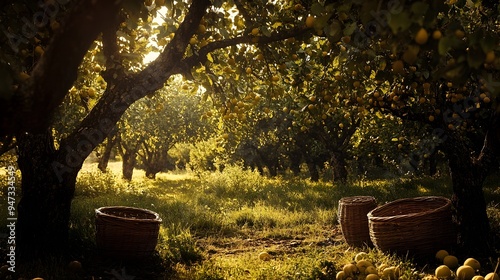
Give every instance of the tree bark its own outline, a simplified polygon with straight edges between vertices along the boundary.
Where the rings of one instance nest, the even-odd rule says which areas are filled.
[[[300,173],[300,165],[302,157],[299,151],[296,151],[288,153],[288,155],[290,162],[290,169],[293,173],[294,175],[298,176]]]
[[[18,205],[18,222],[16,230],[16,257],[22,262],[38,259],[44,259],[51,256],[59,256],[67,252],[68,240],[68,227],[70,215],[71,203],[74,193],[77,173],[81,166],[81,162],[73,162],[75,166],[65,172],[63,177],[59,172],[58,166],[53,164],[66,154],[55,150],[52,134],[48,131],[40,134],[25,134],[18,136],[18,162],[22,177],[22,197]],[[65,156],[71,157],[70,153]]]
[[[319,173],[316,164],[316,162],[311,160],[306,161],[307,165],[310,176],[311,181],[315,182],[319,181]]]
[[[331,162],[333,170],[333,177],[334,182],[345,183],[347,182],[348,172],[347,172],[345,155],[341,152],[337,152],[333,153]]]
[[[128,180],[128,181],[132,180],[133,172],[136,162],[137,150],[135,149],[130,149],[125,151],[122,157],[123,162],[122,165],[122,173],[123,179]]]
[[[49,128],[52,114],[63,101],[77,76],[77,70],[90,46],[102,31],[108,27],[110,22],[114,21],[118,17],[123,1],[115,1],[105,0],[101,1],[87,0],[81,0],[76,3],[65,19],[65,24],[54,35],[43,55],[37,63],[32,72],[31,77],[26,84],[21,85],[21,90],[10,99],[2,101],[0,105],[0,136],[25,132],[36,133],[42,133]]]
[[[111,135],[107,137],[107,142],[105,146],[104,151],[98,163],[98,168],[104,173],[106,173],[108,164],[111,154],[113,148],[117,142],[117,137],[116,139],[115,135]]]
[[[494,156],[486,147],[479,156],[474,156],[467,140],[455,135],[451,135],[443,147],[449,163],[450,173],[452,179],[453,189],[452,201],[454,208],[454,219],[457,226],[458,232],[457,244],[459,245],[461,255],[484,257],[489,256],[493,251],[490,235],[490,226],[487,214],[487,207],[484,196],[483,189],[483,183],[486,178]]]
[[[437,150],[432,153],[431,154],[429,158],[429,176],[433,176],[436,175],[437,171],[437,169],[438,155]]]

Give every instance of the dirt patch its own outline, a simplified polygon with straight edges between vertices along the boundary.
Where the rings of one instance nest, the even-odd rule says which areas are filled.
[[[317,247],[336,246],[344,243],[342,234],[339,226],[335,226],[324,230],[320,235],[312,236],[305,234],[292,237],[287,236],[277,237],[255,237],[250,234],[245,234],[240,237],[223,237],[219,238],[209,237],[198,239],[198,246],[202,248],[206,252],[209,257],[244,254],[251,253],[257,251],[266,251],[273,255],[290,254],[299,253],[305,250],[304,247]]]

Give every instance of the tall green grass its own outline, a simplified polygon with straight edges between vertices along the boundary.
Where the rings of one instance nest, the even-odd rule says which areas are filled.
[[[352,261],[354,255],[361,250],[367,251],[377,262],[400,266],[406,279],[418,279],[420,274],[413,266],[411,261],[391,256],[369,248],[350,249],[338,236],[337,207],[341,197],[363,195],[373,195],[380,204],[400,198],[428,195],[452,196],[450,178],[425,177],[409,179],[369,180],[352,181],[343,185],[285,177],[269,178],[236,165],[226,167],[224,171],[198,174],[158,174],[156,181],[137,175],[131,182],[125,181],[111,170],[104,174],[92,169],[87,169],[79,175],[71,211],[70,232],[71,245],[70,258],[80,260],[85,268],[81,275],[69,275],[65,264],[55,260],[51,265],[35,265],[22,276],[32,277],[38,268],[43,276],[52,273],[61,279],[76,279],[89,276],[108,277],[107,272],[126,267],[128,272],[141,280],[160,275],[168,279],[334,279],[335,274],[344,264]],[[119,205],[150,209],[160,214],[162,221],[156,252],[147,267],[99,259],[95,242],[95,209],[100,207]],[[490,178],[484,189],[490,206],[488,210],[492,223],[500,224],[498,182]],[[269,252],[272,257],[270,261],[261,261],[258,256],[261,251]]]

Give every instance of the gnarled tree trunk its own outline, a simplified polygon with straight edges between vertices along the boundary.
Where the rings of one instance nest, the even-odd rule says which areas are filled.
[[[493,251],[491,241],[489,220],[487,214],[487,206],[485,200],[483,189],[483,184],[495,160],[495,154],[493,146],[494,142],[498,145],[498,139],[494,139],[492,133],[488,134],[484,146],[480,154],[475,156],[466,139],[456,135],[450,135],[443,147],[449,164],[453,187],[453,192],[452,201],[454,208],[454,217],[458,231],[458,244],[462,255],[485,257],[490,256]]]
[[[137,161],[136,159],[137,153],[137,149],[127,149],[122,156],[122,162],[123,160],[122,167],[122,178],[129,181],[132,180],[133,172],[134,169]]]
[[[18,205],[18,216],[16,248],[17,257],[22,261],[28,261],[34,259],[41,259],[55,255],[61,255],[67,251],[68,235],[68,227],[70,215],[71,203],[74,194],[76,178],[78,171],[81,167],[81,162],[77,159],[72,159],[73,155],[55,150],[53,139],[49,131],[37,134],[24,134],[18,137],[18,163],[22,176],[22,197]],[[63,173],[57,163],[62,161],[71,162],[72,168],[66,168]]]
[[[346,166],[347,165],[345,155],[341,152],[334,152],[332,156],[331,164],[333,169],[333,178],[335,182],[344,183],[347,181],[348,174]]]
[[[107,142],[105,146],[104,151],[101,156],[98,163],[98,167],[104,174],[107,170],[107,168],[109,160],[110,159],[113,147],[115,146],[118,140],[114,133],[113,134],[107,137]]]

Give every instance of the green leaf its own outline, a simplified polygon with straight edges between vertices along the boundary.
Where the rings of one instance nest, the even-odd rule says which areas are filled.
[[[498,44],[498,39],[490,34],[485,34],[484,37],[479,43],[483,51],[484,52],[486,53],[494,49]],[[499,6],[500,8],[500,5]]]
[[[438,51],[440,55],[444,55],[451,49],[457,48],[461,43],[460,39],[459,39],[454,35],[450,35],[444,37],[439,40],[438,49]]]
[[[333,4],[327,4],[329,5],[325,6],[325,11],[329,13],[334,12],[335,10],[335,5]]]
[[[314,3],[311,7],[311,11],[312,15],[318,16],[322,14],[325,9],[324,8],[320,3]]]
[[[351,10],[352,4],[353,3],[345,3],[341,5],[337,8],[337,12],[349,12]]]
[[[438,50],[439,54],[443,56],[444,55],[451,49],[456,45],[454,41],[455,38],[456,40],[456,37],[452,36],[445,36],[440,39],[438,45]]]
[[[333,42],[335,42],[339,41],[342,35],[341,25],[340,22],[336,21],[333,21],[331,24],[325,27],[325,32],[328,37],[330,37]]]
[[[391,16],[388,24],[394,34],[405,31],[411,26],[412,22],[413,21],[409,20],[409,15],[407,11],[404,11],[398,14],[395,14]]]
[[[445,72],[445,76],[446,78],[451,80],[459,78],[463,76],[464,72],[464,65],[462,64],[457,64],[457,65],[449,69]]]
[[[269,28],[265,27],[267,28],[261,28],[261,31],[263,35],[267,37],[271,37],[272,33]]]
[[[212,56],[209,52],[207,55],[207,60],[213,63],[214,61]]]
[[[347,24],[343,31],[343,34],[346,36],[348,36],[352,35],[357,28],[357,25],[354,23],[351,23]]]
[[[477,69],[478,68],[483,64],[485,57],[485,56],[484,52],[480,49],[474,48],[470,48],[467,54],[467,60],[470,67],[473,68]]]
[[[277,29],[277,28],[282,26],[283,24],[284,23],[277,21],[279,22],[275,22],[272,26],[273,29]]]
[[[330,19],[330,15],[325,15],[323,16],[317,17],[314,23],[314,27],[316,30],[320,30],[324,28],[328,25],[328,20]]]
[[[413,14],[418,18],[419,18],[425,15],[429,7],[429,4],[422,2],[419,1],[412,4],[411,9],[412,14]]]

